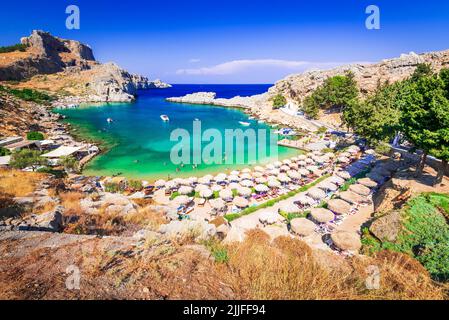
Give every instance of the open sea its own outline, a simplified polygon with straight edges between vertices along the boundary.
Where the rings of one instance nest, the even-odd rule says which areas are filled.
[[[170,141],[170,135],[174,129],[185,129],[192,135],[194,119],[200,120],[203,133],[207,129],[216,129],[223,135],[226,129],[265,129],[270,129],[269,126],[256,120],[249,120],[247,115],[240,110],[213,106],[170,103],[164,100],[168,97],[176,97],[196,92],[216,92],[218,98],[231,98],[235,96],[248,96],[266,92],[271,85],[176,85],[168,89],[156,89],[141,91],[135,103],[115,103],[82,107],[75,109],[55,110],[66,117],[65,121],[71,124],[81,138],[98,141],[106,151],[89,163],[84,169],[83,174],[101,176],[121,175],[130,178],[135,178],[151,180],[193,176],[198,176],[223,172],[250,166],[246,164],[201,164],[195,167],[190,164],[174,165],[170,158],[171,149],[180,141]],[[267,154],[258,158],[258,163],[262,164],[297,155],[300,151],[289,148],[274,146],[277,150],[277,154],[269,154],[269,146],[274,144],[268,140],[263,142],[257,141],[256,144],[266,143]],[[159,116],[166,115],[170,117],[170,122],[163,122]],[[242,126],[239,121],[250,122],[249,128]],[[255,147],[246,140],[244,148]],[[201,146],[202,150],[211,142],[203,142]],[[192,152],[194,146],[192,137],[190,145]],[[229,156],[223,151],[222,160]],[[107,122],[108,118],[114,119],[112,123]]]

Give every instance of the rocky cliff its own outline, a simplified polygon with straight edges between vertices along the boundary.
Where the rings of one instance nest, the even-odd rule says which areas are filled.
[[[273,96],[280,93],[299,104],[328,78],[338,75],[342,75],[347,71],[351,71],[354,75],[360,89],[361,93],[365,95],[374,91],[380,83],[388,82],[393,83],[407,78],[413,73],[419,63],[428,63],[432,65],[433,69],[437,71],[445,67],[449,67],[449,50],[446,51],[436,52],[421,54],[411,53],[402,55],[398,58],[384,60],[375,64],[355,64],[342,66],[331,70],[319,71],[311,71],[300,74],[291,75],[275,84],[269,91],[269,96]]]
[[[102,64],[96,61],[92,49],[88,46],[77,41],[63,39],[53,36],[49,33],[35,30],[30,36],[21,39],[21,43],[27,47],[25,52],[13,52],[0,54],[0,81],[21,81],[18,87],[32,88],[79,96],[85,101],[102,102],[120,102],[133,100],[138,89],[165,88],[171,86],[158,80],[152,81],[143,76],[131,74],[113,63]]]

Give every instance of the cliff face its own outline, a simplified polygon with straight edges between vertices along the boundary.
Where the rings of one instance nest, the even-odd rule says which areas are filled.
[[[438,71],[442,68],[449,67],[449,50],[446,51],[427,53],[418,55],[414,53],[405,54],[398,58],[384,60],[379,63],[373,64],[357,64],[342,66],[331,70],[321,71],[313,71],[292,75],[276,83],[269,91],[269,95],[273,96],[279,93],[296,102],[300,103],[328,78],[338,75],[342,75],[347,71],[353,72],[361,92],[365,95],[374,91],[377,87],[378,83],[383,83],[386,81],[393,83],[407,78],[413,73],[419,63],[430,63],[434,70]]]
[[[131,74],[112,63],[101,64],[95,60],[92,49],[88,46],[77,41],[58,38],[53,36],[49,33],[41,31],[33,31],[31,35],[21,39],[21,43],[27,46],[26,52],[12,52],[0,55],[0,81],[23,81],[17,86],[27,88],[32,88],[80,96],[82,101],[103,102],[113,102],[132,101],[138,89],[165,88],[170,86],[158,80],[152,81],[145,77]]]

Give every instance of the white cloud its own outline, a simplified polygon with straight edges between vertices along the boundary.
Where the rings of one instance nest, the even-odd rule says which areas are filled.
[[[292,72],[299,71],[303,71],[309,69],[314,69],[331,68],[345,63],[331,62],[319,62],[297,61],[273,59],[256,59],[254,60],[236,60],[219,64],[214,66],[208,67],[184,69],[180,69],[176,71],[176,74],[181,75],[229,75],[243,72],[253,68],[265,68],[269,67],[277,69],[288,70]]]
[[[189,60],[189,63],[197,63],[201,61],[201,59],[193,58]]]

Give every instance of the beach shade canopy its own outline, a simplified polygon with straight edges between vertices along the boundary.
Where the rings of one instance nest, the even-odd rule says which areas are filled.
[[[232,170],[234,171],[231,171],[230,175],[234,175],[237,176],[241,173],[240,172],[236,170]]]
[[[274,170],[270,170],[268,173],[269,175],[276,176],[280,174],[280,170],[278,169],[272,169]]]
[[[298,158],[298,161],[304,161],[308,158],[307,157],[306,155],[300,155],[296,158]]]
[[[341,250],[346,251],[350,251],[357,252],[361,249],[362,245],[361,243],[360,236],[357,234],[353,232],[343,231],[338,231],[336,232],[331,234],[331,239],[335,246]]]
[[[213,209],[220,210],[225,209],[227,207],[225,201],[224,203],[223,199],[213,199],[209,201],[210,204]]]
[[[239,187],[241,188],[237,189],[238,194],[244,197],[248,197],[251,196],[252,192],[253,191],[249,188],[245,187]]]
[[[192,187],[187,186],[183,186],[179,188],[179,191],[178,189],[179,194],[184,195],[188,195],[192,193],[194,191]]]
[[[258,178],[263,176],[264,174],[261,172],[253,172],[252,175],[253,178]]]
[[[378,185],[378,183],[373,180],[369,178],[362,178],[357,181],[358,183],[369,188],[376,188]]]
[[[157,180],[155,183],[155,187],[158,188],[164,187],[166,185],[166,181],[164,180]]]
[[[320,169],[316,166],[307,166],[306,169],[312,173],[314,174],[318,172],[319,170]]]
[[[335,218],[334,214],[329,210],[324,208],[312,208],[311,211],[311,215],[312,219],[318,223],[328,223],[334,220]]]
[[[337,185],[338,186],[343,186],[341,185],[345,184],[345,180],[344,179],[340,177],[335,175],[336,176],[332,176],[325,180],[328,181]]]
[[[305,161],[307,165],[311,165],[315,163],[315,161],[313,159],[309,158],[308,157]]]
[[[211,179],[210,178],[205,176],[206,177],[202,177],[198,179],[198,183],[207,185],[210,184]]]
[[[236,197],[235,199],[234,197],[233,203],[236,207],[243,208],[244,208],[248,207],[249,203],[250,202],[246,199],[242,197]]]
[[[317,187],[325,191],[329,191],[334,192],[338,190],[338,186],[328,181],[324,181],[320,183],[319,183]]]
[[[208,189],[209,187],[206,185],[200,184],[195,187],[195,192],[199,192],[204,189]]]
[[[297,162],[299,160],[298,157],[292,157],[290,160],[293,162]]]
[[[243,169],[241,172],[244,173],[251,173],[251,170],[248,168]]]
[[[359,204],[363,202],[364,202],[364,197],[351,191],[340,192],[339,196],[341,199],[351,204]]]
[[[177,205],[185,205],[191,202],[192,200],[192,198],[187,197],[189,196],[182,195],[177,197],[172,201]]]
[[[212,197],[213,193],[213,191],[211,189],[205,188],[201,190],[200,189],[199,195],[200,193],[200,197],[207,199],[211,197]]]
[[[301,178],[301,174],[297,171],[289,170],[288,172],[287,170],[287,175],[291,178],[297,180],[295,179],[299,179]]]
[[[233,182],[228,185],[229,189],[234,190],[236,190],[241,187],[239,183],[235,182]]]
[[[190,183],[190,184],[194,184],[198,182],[198,178],[196,177],[189,177],[188,180]]]
[[[339,163],[343,163],[346,164],[350,162],[351,160],[349,158],[340,156],[337,160]]]
[[[307,192],[307,196],[308,196],[313,199],[318,201],[323,199],[326,197],[326,193],[322,190],[318,188],[312,188]]]
[[[218,185],[213,185],[211,188],[212,191],[214,192],[218,192],[222,190],[223,188],[222,186]]]
[[[241,185],[244,187],[253,187],[254,185],[254,183],[250,180],[244,180],[240,182],[240,186]]]
[[[260,184],[264,184],[267,183],[268,179],[264,177],[259,177],[255,179],[256,183]]]
[[[304,194],[302,194],[295,200],[304,206],[310,206],[315,204],[316,202],[313,198],[309,197]]]
[[[322,154],[322,152],[317,150],[316,150],[311,153],[316,156],[321,156]]]
[[[291,169],[290,168],[288,165],[283,165],[280,167],[280,171],[283,172],[285,172]]]
[[[219,183],[222,182],[226,181],[227,177],[227,175],[223,173],[221,173],[217,175],[214,179],[215,181]]]
[[[174,189],[178,187],[178,185],[175,181],[171,180],[172,181],[168,181],[165,185],[166,188],[172,190],[170,189]]]
[[[316,225],[316,224],[309,220],[305,218],[295,218],[297,219],[293,219],[290,223],[292,231],[296,234],[300,236],[308,236],[312,234],[315,230],[317,226]]]
[[[328,209],[332,211],[334,214],[341,215],[346,215],[350,212],[351,208],[351,205],[347,202],[341,199],[333,199],[328,202]]]
[[[259,221],[264,224],[268,224],[271,225],[276,223],[283,218],[276,212],[272,210],[267,210],[262,212],[259,215]]]
[[[228,176],[228,181],[232,182],[236,182],[240,181],[240,178],[236,175],[232,175],[232,174]]]
[[[263,193],[263,192],[267,192],[269,191],[269,187],[264,184],[259,184],[255,186],[255,188],[256,192]]]
[[[187,179],[180,179],[179,181],[179,185],[184,186],[190,186],[191,184],[191,182]]]
[[[289,159],[285,159],[284,161],[283,159],[283,164],[288,165],[289,165],[293,162]]]
[[[339,177],[343,179],[347,180],[351,179],[351,176],[349,172],[345,171],[339,171],[335,174]]]
[[[209,174],[203,177],[207,179],[209,180],[213,180],[215,178],[211,175]]]
[[[240,175],[241,179],[244,180],[250,180],[252,179],[252,175],[248,173],[244,173]]]
[[[285,173],[280,173],[277,177],[278,180],[282,183],[287,183],[291,181],[291,177],[290,179]]]
[[[304,161],[298,161],[298,166],[303,167],[307,166],[307,163]]]
[[[279,168],[282,166],[282,162],[278,161],[277,161],[273,163],[274,167]]]
[[[271,188],[279,188],[281,185],[280,181],[279,181],[276,179],[269,179],[267,185]]]
[[[274,165],[272,164],[268,164],[268,166],[267,164],[265,168],[268,170],[271,170],[275,169]]]
[[[293,214],[301,212],[301,211],[295,204],[291,203],[286,203],[281,205],[279,210],[282,212],[289,214]]]
[[[369,195],[371,192],[371,190],[367,187],[363,185],[357,183],[350,186],[349,189],[350,190],[355,193],[365,197]]]
[[[260,166],[256,166],[254,169],[255,172],[263,172],[266,170],[264,168]]]
[[[343,152],[339,154],[339,158],[340,157],[350,158],[351,156],[352,155],[348,152]]]
[[[233,194],[231,190],[227,189],[223,189],[225,190],[221,190],[219,193],[220,198],[224,199],[225,200],[231,200],[233,198]]]
[[[299,166],[297,165],[299,164],[294,163],[290,164],[290,168],[296,170],[298,170]]]
[[[309,175],[310,174],[309,170],[305,169],[306,168],[302,168],[298,170],[298,173],[305,177]]]

